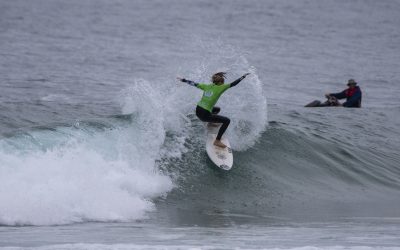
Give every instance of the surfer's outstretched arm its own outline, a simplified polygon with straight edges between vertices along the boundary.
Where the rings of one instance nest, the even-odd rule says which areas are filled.
[[[230,87],[234,87],[235,86],[240,82],[248,75],[251,73],[247,73],[245,74],[236,80],[231,83],[230,82]]]
[[[178,77],[177,79],[190,85],[196,87],[198,87],[199,83],[197,83],[193,81],[182,78],[180,78]]]

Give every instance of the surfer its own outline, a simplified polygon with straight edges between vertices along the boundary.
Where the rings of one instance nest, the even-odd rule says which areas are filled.
[[[213,75],[211,79],[212,83],[210,84],[198,83],[178,77],[177,79],[190,85],[198,88],[204,91],[201,99],[198,103],[196,109],[196,114],[199,119],[204,122],[217,123],[222,123],[222,126],[221,126],[214,142],[214,145],[224,148],[227,146],[221,141],[222,136],[228,127],[230,123],[230,119],[224,116],[218,115],[220,108],[218,107],[214,107],[217,102],[219,98],[228,88],[236,86],[242,80],[251,73],[247,73],[236,80],[229,84],[224,84],[225,80],[225,72],[218,72]]]
[[[346,98],[346,102],[345,102],[340,106],[347,107],[351,107],[360,108],[361,106],[362,94],[361,90],[354,79],[349,79],[347,85],[349,87],[341,92],[337,93],[330,94],[332,93],[327,93],[325,96],[329,99],[333,97],[333,98],[338,99],[342,99]]]

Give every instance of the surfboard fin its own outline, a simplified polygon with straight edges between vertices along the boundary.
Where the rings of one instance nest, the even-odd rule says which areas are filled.
[[[224,165],[220,165],[219,167],[225,170],[229,170],[230,169],[229,166],[222,164]]]

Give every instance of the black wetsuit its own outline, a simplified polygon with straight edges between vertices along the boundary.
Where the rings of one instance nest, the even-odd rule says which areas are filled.
[[[196,114],[199,119],[204,122],[218,123],[222,123],[222,125],[217,135],[216,139],[219,140],[223,137],[222,136],[228,127],[230,123],[230,119],[224,116],[218,115],[217,115],[220,111],[220,107],[213,107],[212,111],[211,113],[203,108],[199,106],[196,106]]]

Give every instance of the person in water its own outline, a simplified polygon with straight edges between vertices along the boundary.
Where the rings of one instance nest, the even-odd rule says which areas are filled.
[[[198,88],[204,91],[201,99],[198,103],[196,109],[196,114],[199,119],[204,122],[218,123],[222,123],[216,138],[213,145],[224,148],[227,146],[221,142],[222,136],[228,127],[230,123],[230,119],[226,117],[219,115],[220,109],[219,107],[214,107],[220,97],[227,89],[235,86],[246,77],[251,73],[246,73],[241,77],[229,84],[224,84],[225,80],[225,72],[218,72],[211,77],[212,83],[208,84],[198,83],[178,77],[177,79],[190,85]]]
[[[347,84],[348,88],[341,92],[332,94],[328,92],[325,96],[329,99],[328,100],[332,98],[337,99],[342,99],[346,98],[346,102],[345,102],[341,105],[344,107],[351,107],[360,108],[361,106],[362,94],[361,90],[359,86],[357,86],[357,82],[353,79],[349,79]]]

